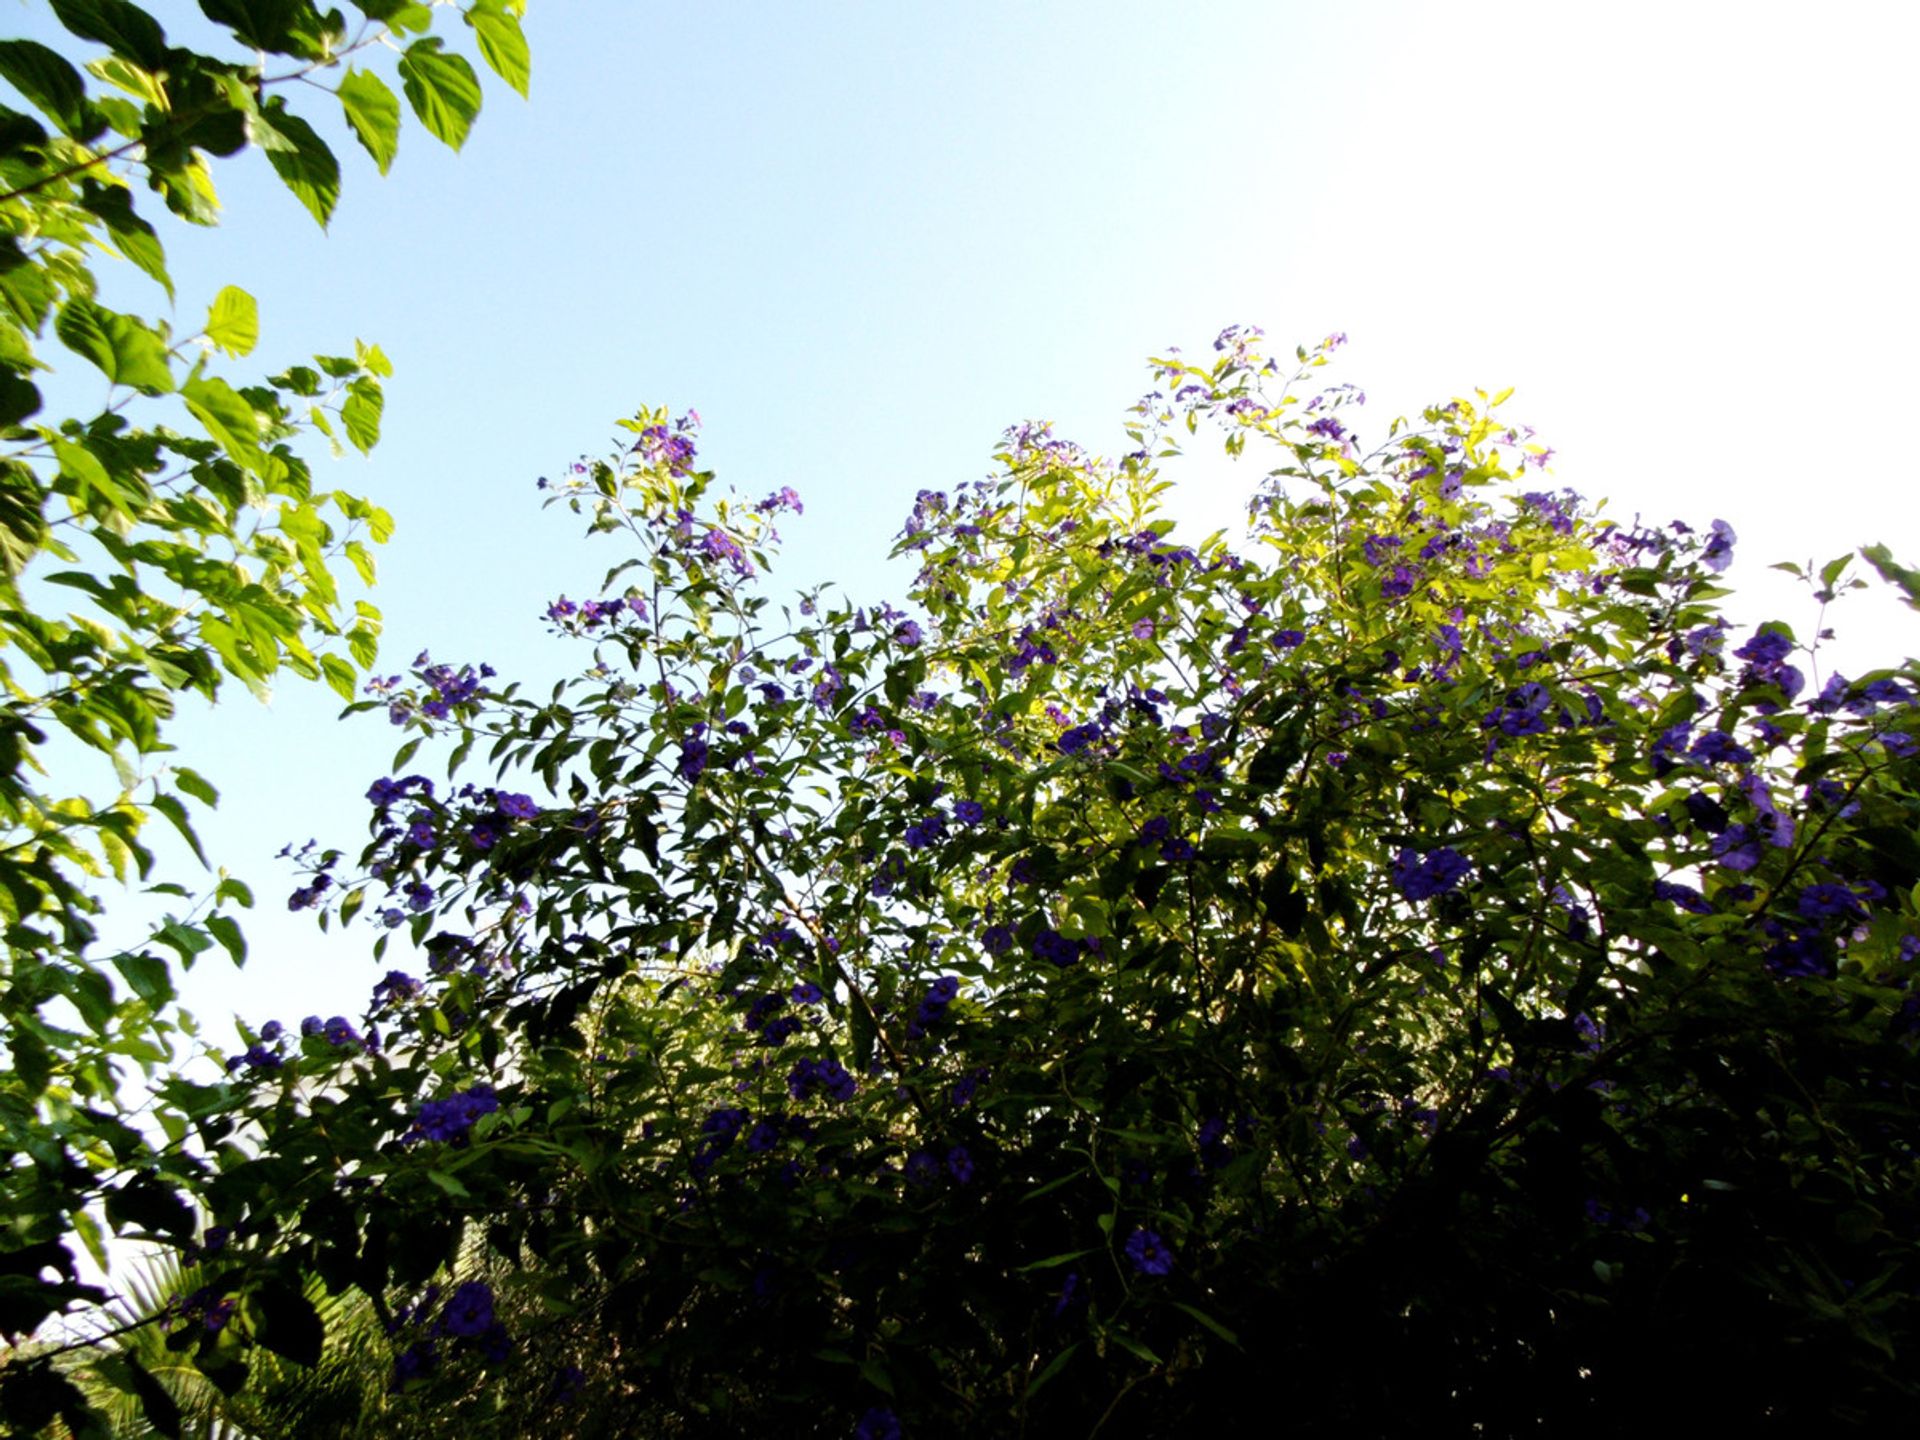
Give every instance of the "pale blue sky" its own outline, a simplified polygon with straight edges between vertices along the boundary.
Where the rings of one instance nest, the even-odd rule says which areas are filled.
[[[1509,411],[1557,448],[1554,480],[1656,518],[1729,519],[1739,532],[1740,614],[1806,623],[1812,613],[1763,570],[1773,559],[1825,559],[1876,538],[1920,561],[1920,512],[1903,422],[1920,390],[1920,304],[1907,199],[1920,96],[1905,68],[1920,39],[1920,11],[1907,4],[1758,4],[1320,3],[630,4],[604,0],[532,0],[533,101],[494,87],[466,152],[450,156],[410,123],[387,181],[346,140],[347,185],[324,237],[254,156],[219,168],[229,223],[169,240],[186,324],[222,283],[242,284],[262,303],[262,369],[376,339],[396,365],[381,449],[322,478],[381,499],[402,527],[382,560],[388,669],[424,648],[547,684],[579,653],[544,639],[538,616],[553,594],[587,592],[612,554],[539,505],[533,479],[606,442],[612,420],[645,402],[701,409],[704,457],[743,490],[799,489],[809,512],[787,528],[792,582],[836,576],[879,598],[899,580],[878,563],[915,492],[979,474],[1002,427],[1034,416],[1095,449],[1120,449],[1120,415],[1148,382],[1143,357],[1172,343],[1199,350],[1227,322],[1259,322],[1282,349],[1342,329],[1352,337],[1336,375],[1370,391],[1372,423],[1474,387],[1518,387]],[[233,1009],[257,1019],[358,1010],[378,973],[358,935],[323,938],[279,908],[293,878],[269,857],[289,838],[359,844],[365,791],[395,740],[381,722],[334,727],[332,696],[288,686],[269,709],[240,693],[179,733],[186,754],[228,792],[209,846],[260,890],[255,962],[241,976],[210,960],[194,973],[193,1002],[223,1045]],[[1906,611],[1862,605],[1847,666],[1920,649]],[[1210,467],[1180,500],[1199,517],[1232,513],[1231,479]],[[43,7],[6,0],[0,29],[45,36]],[[154,13],[189,39],[194,8],[161,0]]]

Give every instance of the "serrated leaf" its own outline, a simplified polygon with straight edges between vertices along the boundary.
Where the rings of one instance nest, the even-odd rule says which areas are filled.
[[[62,306],[55,322],[55,333],[68,348],[94,364],[115,384],[123,384],[148,395],[162,395],[175,388],[167,348],[156,333],[134,318],[110,310],[78,296]]]
[[[524,98],[528,96],[530,79],[530,51],[519,20],[497,3],[488,5],[484,0],[466,13],[466,21],[475,31],[482,57],[490,69]]]
[[[128,0],[49,0],[54,13],[69,32],[106,46],[119,56],[151,70],[160,68],[166,62],[166,44],[163,29],[148,14]]]
[[[48,47],[32,40],[0,40],[0,75],[71,137],[84,141],[97,134],[80,73],[64,57]]]
[[[305,120],[287,110],[282,103],[275,103],[258,113],[254,135],[280,179],[324,229],[337,203],[341,185],[338,161],[328,146]]]
[[[483,96],[478,80],[469,62],[459,55],[445,53],[441,38],[429,36],[410,43],[399,64],[404,92],[413,111],[431,133],[455,150],[462,147],[480,110]]]
[[[230,355],[240,357],[251,352],[259,338],[258,309],[253,296],[238,287],[229,285],[221,290],[211,306],[205,328],[207,340]]]
[[[260,418],[251,405],[225,381],[215,377],[189,379],[180,389],[189,410],[241,466],[271,483],[280,479],[283,472],[280,462],[266,454],[260,446]]]
[[[397,152],[401,115],[398,98],[384,81],[370,72],[350,69],[337,90],[344,114],[356,137],[374,160],[381,174],[387,173]]]

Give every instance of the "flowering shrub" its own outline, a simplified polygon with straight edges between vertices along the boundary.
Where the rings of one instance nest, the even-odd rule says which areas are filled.
[[[238,1066],[266,1153],[220,1175],[212,1219],[377,1297],[485,1269],[436,1335],[510,1334],[449,1379],[426,1352],[398,1351],[409,1433],[428,1433],[441,1386],[524,1372],[483,1392],[501,1434],[562,1428],[549,1377],[618,1433],[1169,1434],[1283,1407],[1309,1433],[1505,1434],[1616,1429],[1660,1407],[1801,1433],[1882,1420],[1911,1403],[1920,1171],[1913,1121],[1919,1032],[1914,666],[1804,687],[1814,656],[1784,621],[1732,638],[1715,610],[1733,528],[1619,526],[1575,495],[1519,489],[1547,457],[1483,395],[1432,408],[1363,450],[1351,386],[1312,386],[1336,339],[1281,367],[1237,326],[1205,366],[1169,356],[1128,422],[1133,452],[1106,463],[1032,424],[1009,431],[991,477],[919,495],[897,548],[918,565],[906,611],[811,594],[786,611],[760,591],[786,491],[755,504],[718,494],[686,420],[643,411],[631,447],[544,488],[626,549],[588,625],[577,601],[555,623],[593,655],[583,678],[548,700],[427,664],[364,703],[409,727],[396,775],[432,739],[489,759],[521,791],[381,778],[364,855],[313,859],[301,895],[331,921],[371,912],[426,954],[426,978],[385,980],[360,1037]],[[1246,543],[1179,543],[1155,500],[1184,434],[1263,454]],[[1811,578],[1828,599],[1847,582],[1841,560]],[[1912,595],[1920,580],[1871,554]]]

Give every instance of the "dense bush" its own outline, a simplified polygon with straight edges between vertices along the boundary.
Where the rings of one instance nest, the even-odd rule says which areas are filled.
[[[1009,432],[989,477],[918,497],[897,548],[919,568],[902,609],[815,592],[780,608],[761,587],[793,494],[724,493],[698,464],[696,419],[643,411],[610,457],[541,484],[620,550],[594,598],[552,601],[553,629],[592,654],[584,677],[534,697],[474,664],[421,661],[363,702],[412,733],[370,793],[373,838],[357,861],[315,852],[292,904],[412,940],[422,963],[383,981],[366,1016],[262,1029],[226,1087],[180,1087],[178,1103],[220,1114],[207,1200],[240,1297],[258,1255],[374,1297],[396,1356],[355,1425],[412,1434],[478,1426],[496,1433],[1161,1434],[1260,1415],[1307,1433],[1606,1433],[1660,1415],[1788,1434],[1882,1421],[1915,1399],[1917,838],[1914,669],[1808,677],[1810,650],[1784,622],[1736,632],[1718,614],[1732,528],[1624,528],[1531,474],[1548,458],[1483,395],[1432,408],[1367,451],[1350,429],[1358,392],[1317,381],[1334,339],[1280,371],[1251,330],[1227,330],[1207,366],[1168,357],[1129,420],[1134,453],[1108,464],[1030,424]],[[1179,540],[1158,505],[1177,439],[1207,427],[1257,470],[1246,543]],[[454,785],[411,768],[430,740],[482,775]],[[181,1320],[180,1335],[215,1357],[244,1341]],[[283,1284],[262,1314],[287,1326],[310,1313]],[[1850,584],[1844,559],[1807,578],[1823,601]],[[1913,596],[1916,578],[1877,549],[1868,558]]]

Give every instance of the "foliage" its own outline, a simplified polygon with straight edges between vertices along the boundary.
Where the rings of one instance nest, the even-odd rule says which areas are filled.
[[[1351,432],[1352,386],[1309,387],[1336,341],[1302,352],[1289,379],[1237,328],[1205,366],[1168,356],[1130,422],[1135,451],[1108,464],[1030,424],[1009,432],[989,478],[919,496],[898,551],[918,565],[909,612],[810,593],[789,611],[759,588],[791,491],[745,500],[697,468],[695,417],[637,414],[613,455],[542,486],[626,551],[592,600],[551,603],[554,630],[593,649],[585,674],[543,696],[428,655],[361,702],[412,732],[371,790],[372,840],[357,863],[316,853],[292,904],[413,942],[427,972],[389,974],[363,1020],[313,1018],[240,1057],[253,1089],[205,1193],[235,1263],[283,1264],[368,1295],[394,1334],[392,1388],[368,1423],[379,1433],[1167,1434],[1275,1410],[1304,1433],[1614,1433],[1652,1413],[1795,1435],[1879,1423],[1914,1401],[1916,1181],[1916,667],[1806,680],[1813,651],[1782,621],[1734,635],[1718,610],[1733,528],[1621,527],[1571,493],[1522,488],[1548,457],[1483,394],[1432,408],[1366,452]],[[1158,507],[1183,431],[1265,458],[1245,545],[1179,543]],[[451,742],[447,787],[408,767],[432,738]],[[1823,604],[1852,584],[1844,556],[1809,578]]]
[[[223,378],[217,361],[245,358],[259,335],[255,300],[237,287],[220,291],[196,334],[110,307],[92,267],[101,255],[125,261],[174,297],[160,236],[136,203],[141,184],[181,221],[216,223],[213,161],[257,145],[298,200],[324,225],[341,191],[339,160],[287,97],[299,87],[332,91],[356,136],[385,171],[402,123],[398,100],[369,58],[397,49],[399,80],[414,115],[442,142],[462,144],[481,103],[470,62],[446,49],[432,7],[398,0],[362,0],[356,25],[305,0],[206,0],[201,9],[247,53],[233,60],[173,45],[152,15],[126,0],[49,0],[54,16],[94,57],[81,65],[33,39],[0,40],[0,74],[26,108],[0,107],[0,657],[0,913],[9,952],[0,1001],[11,1065],[0,1083],[0,1331],[26,1335],[51,1313],[102,1294],[80,1280],[68,1239],[77,1233],[105,1267],[101,1214],[120,1233],[186,1241],[194,1232],[188,1193],[206,1168],[181,1145],[191,1127],[212,1145],[225,1092],[181,1083],[147,1129],[121,1094],[127,1061],[150,1074],[176,1057],[173,970],[214,949],[244,959],[244,936],[228,908],[250,904],[248,888],[225,875],[199,900],[171,880],[149,887],[189,904],[124,953],[98,954],[99,882],[154,879],[145,825],[162,816],[199,855],[190,810],[218,799],[211,781],[161,759],[179,695],[216,699],[227,676],[262,694],[277,674],[324,679],[348,698],[375,654],[379,612],[342,596],[336,569],[343,559],[368,583],[391,520],[367,499],[318,487],[299,446],[312,433],[367,451],[378,439],[388,362],[369,344],[261,379]],[[460,13],[494,71],[524,94],[529,73],[518,0],[474,0]],[[4,1413],[23,1428],[57,1412],[84,1430],[79,1394],[46,1365],[13,1364],[0,1384]],[[107,383],[97,414],[42,419],[47,340],[96,369]],[[109,779],[87,790],[90,753]]]

